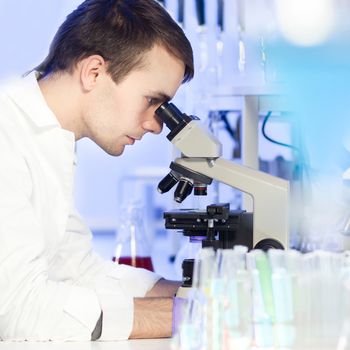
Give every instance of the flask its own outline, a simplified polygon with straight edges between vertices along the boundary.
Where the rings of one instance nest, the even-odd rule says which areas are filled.
[[[112,260],[116,263],[129,265],[146,269],[150,271],[154,271],[151,255],[150,247],[148,243],[146,232],[144,225],[144,209],[140,202],[136,202],[134,203],[130,203],[124,206],[121,210],[120,223],[117,230],[115,250],[115,255]]]

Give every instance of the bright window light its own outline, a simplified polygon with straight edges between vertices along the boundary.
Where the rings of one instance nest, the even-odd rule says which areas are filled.
[[[320,44],[326,41],[332,33],[335,25],[335,11],[334,0],[275,0],[275,6],[278,23],[281,33],[286,39],[294,44],[301,46],[311,46]]]

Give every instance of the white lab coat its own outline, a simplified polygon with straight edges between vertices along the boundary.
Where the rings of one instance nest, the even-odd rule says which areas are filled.
[[[74,134],[61,128],[56,118],[45,102],[33,73],[23,79],[18,79],[0,91],[0,339],[8,340],[89,340],[103,309],[102,340],[127,339],[132,329],[133,317],[133,297],[143,297],[160,277],[142,269],[137,269],[104,261],[91,250],[91,233],[74,209],[73,198],[73,186],[74,150],[75,143]]]

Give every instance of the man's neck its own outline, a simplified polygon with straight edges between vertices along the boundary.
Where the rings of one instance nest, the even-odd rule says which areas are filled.
[[[46,102],[49,107],[55,115],[63,129],[73,132],[75,135],[75,139],[78,140],[84,136],[83,128],[83,123],[81,115],[81,107],[82,103],[81,98],[80,88],[74,76],[68,73],[63,73],[48,76],[43,78],[38,81],[39,86]]]

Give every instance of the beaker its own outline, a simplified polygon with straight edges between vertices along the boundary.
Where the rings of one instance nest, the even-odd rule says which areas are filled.
[[[125,205],[121,210],[120,222],[116,236],[115,254],[113,261],[119,264],[125,264],[146,269],[150,271],[154,271],[151,255],[151,250],[147,238],[146,231],[144,225],[144,207],[138,202]]]

